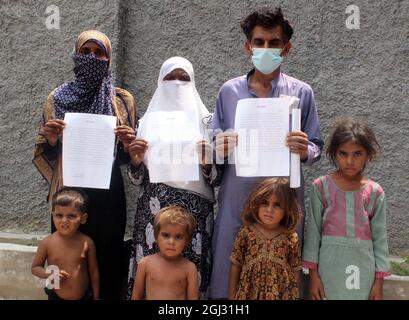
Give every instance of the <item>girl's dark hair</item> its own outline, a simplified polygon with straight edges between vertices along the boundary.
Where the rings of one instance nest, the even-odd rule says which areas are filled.
[[[266,199],[274,194],[284,212],[284,216],[280,223],[285,229],[291,231],[295,229],[299,219],[299,208],[294,190],[290,188],[288,179],[282,178],[269,178],[263,180],[258,184],[255,187],[248,198],[241,217],[244,225],[250,225],[259,222],[258,215],[259,208],[262,203],[266,201]]]
[[[71,187],[64,187],[54,194],[52,201],[52,211],[54,212],[55,206],[63,206],[61,207],[73,206],[77,209],[83,214],[87,212],[88,202],[88,197],[86,193],[80,189]]]
[[[243,20],[240,25],[242,30],[246,36],[248,40],[251,40],[253,31],[256,26],[260,26],[264,28],[269,29],[277,26],[281,26],[283,31],[284,37],[284,42],[287,43],[291,38],[293,34],[293,28],[289,22],[284,16],[280,7],[279,7],[274,10],[268,7],[262,7],[253,12],[245,18]]]
[[[380,146],[376,138],[374,133],[366,123],[357,119],[347,118],[343,118],[336,121],[332,132],[326,152],[327,156],[336,167],[336,153],[338,148],[345,143],[351,142],[361,146],[366,150],[369,161],[373,160],[380,154]]]

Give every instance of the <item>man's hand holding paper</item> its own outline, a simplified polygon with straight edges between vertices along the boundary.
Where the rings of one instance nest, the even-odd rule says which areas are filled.
[[[292,131],[294,132],[289,132],[286,139],[286,143],[290,150],[290,152],[300,154],[300,157],[302,161],[306,160],[308,157],[308,135],[305,133],[301,131]]]

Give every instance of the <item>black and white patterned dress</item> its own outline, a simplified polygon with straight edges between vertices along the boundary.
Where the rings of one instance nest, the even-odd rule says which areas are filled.
[[[131,295],[134,283],[134,278],[138,262],[145,256],[158,252],[158,248],[155,242],[154,235],[153,222],[156,214],[161,208],[172,205],[176,205],[184,208],[193,214],[196,220],[197,224],[192,240],[186,247],[183,253],[184,257],[195,263],[199,272],[199,284],[200,298],[203,299],[207,297],[207,291],[210,283],[211,265],[211,238],[214,219],[213,214],[213,202],[205,197],[194,192],[182,189],[177,189],[161,183],[150,183],[149,178],[149,174],[146,167],[143,163],[137,168],[131,165],[129,166],[129,175],[133,184],[141,186],[142,189],[137,200],[137,206],[134,224],[132,249],[129,268],[128,291],[128,295]]]

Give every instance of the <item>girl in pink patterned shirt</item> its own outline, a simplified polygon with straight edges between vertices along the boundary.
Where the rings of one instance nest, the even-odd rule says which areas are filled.
[[[359,121],[351,119],[343,119],[337,123],[331,137],[327,151],[327,155],[336,168],[333,173],[316,179],[313,183],[310,195],[310,205],[307,218],[305,240],[303,254],[303,266],[309,269],[310,279],[310,292],[312,300],[329,299],[382,299],[383,279],[388,273],[389,268],[385,210],[386,206],[384,192],[380,185],[363,175],[366,164],[375,158],[380,148],[373,132],[367,125]]]

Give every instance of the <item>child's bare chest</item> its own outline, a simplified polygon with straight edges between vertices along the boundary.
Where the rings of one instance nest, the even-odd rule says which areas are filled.
[[[163,267],[157,266],[159,267],[152,268],[147,274],[147,279],[151,284],[169,286],[181,287],[185,287],[187,283],[187,276],[185,271],[183,268],[171,267]]]
[[[71,245],[61,245],[57,248],[50,248],[47,254],[47,261],[49,265],[56,265],[60,268],[67,269],[72,269],[87,265],[87,257],[88,251],[81,245],[76,244],[75,246]]]

